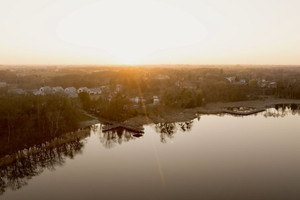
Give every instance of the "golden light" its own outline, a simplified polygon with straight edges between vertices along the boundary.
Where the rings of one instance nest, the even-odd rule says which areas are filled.
[[[154,54],[170,49],[178,47],[182,47],[195,44],[204,39],[207,33],[206,28],[195,18],[177,7],[173,7],[167,4],[161,2],[132,0],[127,1],[117,0],[104,0],[87,6],[73,12],[61,20],[57,28],[57,34],[60,39],[71,44],[86,47],[94,48],[100,51],[108,53],[111,57],[113,62],[123,64],[135,64],[142,63]]]
[[[281,1],[267,0],[263,1],[257,0],[248,1],[232,0],[97,0],[28,0],[24,1],[16,0],[0,1],[0,24],[1,30],[0,45],[0,56],[1,64],[123,64],[299,64],[300,40],[300,22],[298,9],[300,5],[300,1],[291,0]]]

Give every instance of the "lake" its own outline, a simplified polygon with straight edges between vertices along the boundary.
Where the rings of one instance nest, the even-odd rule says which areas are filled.
[[[299,127],[300,117],[299,113],[289,109],[285,110],[268,109],[267,111],[256,115],[241,117],[226,115],[202,115],[192,121],[181,123],[166,123],[144,126],[146,132],[141,136],[120,129],[104,133],[101,131],[102,125],[98,124],[91,127],[89,136],[82,140],[43,152],[43,155],[37,155],[3,169],[1,175],[2,195],[0,199],[45,199],[187,199],[300,199],[300,131]]]

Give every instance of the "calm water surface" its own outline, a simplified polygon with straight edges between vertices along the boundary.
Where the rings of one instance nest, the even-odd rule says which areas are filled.
[[[145,126],[145,134],[141,137],[136,137],[131,133],[120,130],[108,133],[102,133],[100,124],[91,127],[91,135],[82,141],[66,146],[62,150],[56,149],[46,154],[53,154],[52,159],[44,160],[40,158],[33,158],[35,164],[24,164],[28,167],[11,166],[10,180],[3,179],[7,187],[0,199],[134,199],[300,199],[300,131],[299,126],[300,116],[286,111],[285,116],[273,110],[267,113],[263,113],[253,116],[242,117],[209,115],[203,115],[198,119],[185,123],[162,124]],[[55,156],[59,151],[63,151],[62,156]]]

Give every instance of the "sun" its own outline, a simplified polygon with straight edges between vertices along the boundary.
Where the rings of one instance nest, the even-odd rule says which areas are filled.
[[[180,9],[161,2],[146,0],[130,0],[126,1],[120,0],[105,0],[89,5],[71,13],[61,20],[57,28],[57,35],[62,40],[78,47],[89,47],[108,54],[114,61],[114,63],[123,64],[137,64],[142,63],[146,60],[152,59],[153,54],[157,54],[160,51],[188,45],[192,45],[203,40],[206,34],[206,28],[194,17]]]

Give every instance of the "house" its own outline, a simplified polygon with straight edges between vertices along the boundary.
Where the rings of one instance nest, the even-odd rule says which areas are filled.
[[[122,89],[122,85],[121,84],[117,84],[115,90],[115,92],[120,92]]]
[[[44,93],[37,89],[34,89],[30,91],[33,95],[37,96],[38,95],[44,95]]]
[[[78,89],[77,92],[79,93],[84,92],[88,92],[89,89],[86,87],[82,87]]]
[[[182,83],[181,81],[176,81],[175,84],[177,87],[180,87]]]
[[[160,98],[159,100],[158,96],[153,96],[153,103],[154,105],[158,105],[160,102]]]
[[[7,85],[7,83],[5,82],[0,82],[0,89],[2,87],[6,87]]]
[[[138,97],[133,97],[135,98],[130,98],[129,100],[134,103],[139,103],[140,102],[140,98]]]
[[[276,89],[277,87],[277,83],[275,82],[270,82],[268,86],[268,88],[271,88]]]
[[[103,93],[104,92],[108,92],[110,90],[110,86],[108,85],[104,85],[106,86],[100,86],[101,92]]]
[[[72,93],[77,93],[77,91],[75,87],[67,87],[69,88],[65,88],[65,92]]]
[[[141,102],[145,102],[146,100],[145,99],[141,99],[141,98],[137,96],[133,98],[130,98],[129,101],[130,101],[137,104]]]
[[[87,92],[91,95],[95,95],[103,93],[101,92],[103,91],[99,88],[91,88],[90,90],[89,88]]]
[[[77,98],[78,96],[77,91],[75,87],[67,87],[69,88],[65,88],[65,94],[72,98]]]
[[[258,82],[258,85],[262,88],[264,88],[268,86],[269,83],[270,82],[263,79],[262,81]]]
[[[245,85],[246,83],[246,79],[240,79],[239,82],[240,84]]]
[[[231,83],[235,81],[236,79],[236,77],[225,77],[227,80],[228,81]]]
[[[9,88],[8,93],[17,94],[21,94],[19,95],[23,94],[27,94],[25,93],[27,92],[22,89],[18,88],[13,88],[15,89],[10,89]]]
[[[45,87],[42,87],[39,89],[40,91],[43,95],[48,94],[54,93],[53,92],[52,88],[48,86],[43,86]]]
[[[64,89],[60,86],[56,86],[58,87],[54,87],[53,90],[54,93],[63,93],[64,91]]]

